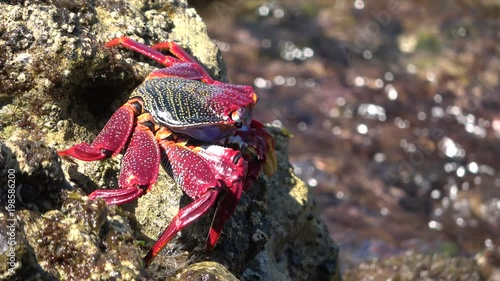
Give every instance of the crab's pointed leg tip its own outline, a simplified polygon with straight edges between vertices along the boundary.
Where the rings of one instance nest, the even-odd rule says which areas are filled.
[[[118,45],[121,44],[121,43],[124,39],[124,37],[118,37],[116,38],[115,38],[111,40],[106,43],[105,42],[105,47],[106,47],[110,48]]]
[[[70,156],[84,161],[92,161],[101,160],[108,157],[106,153],[100,149],[98,149],[87,143],[80,143],[69,148],[69,149],[58,151],[58,155],[62,157],[66,157]]]
[[[152,248],[143,259],[146,268],[150,266],[155,256],[154,254],[153,256],[153,253]]]

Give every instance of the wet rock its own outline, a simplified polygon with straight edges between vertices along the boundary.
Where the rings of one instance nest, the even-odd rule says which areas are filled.
[[[117,207],[108,207],[101,201],[91,201],[80,192],[70,190],[64,180],[59,159],[56,155],[55,150],[47,147],[41,143],[19,138],[14,136],[5,143],[0,142],[1,156],[0,166],[2,173],[7,173],[3,179],[11,180],[2,184],[2,197],[9,200],[2,200],[0,218],[1,224],[0,241],[1,261],[0,276],[1,280],[88,280],[92,279],[143,280],[149,276],[143,268],[141,253],[127,219]]]
[[[4,1],[0,6],[0,138],[7,141],[0,143],[1,198],[9,195],[8,182],[10,168],[15,176],[16,201],[10,211],[2,207],[2,228],[9,227],[9,219],[16,218],[13,230],[1,228],[0,248],[5,255],[1,255],[0,278],[15,280],[132,280],[178,278],[200,276],[204,278],[260,280],[339,280],[337,248],[329,238],[323,225],[316,217],[308,188],[292,174],[288,159],[286,134],[275,130],[280,169],[272,178],[260,178],[252,189],[245,193],[234,215],[226,225],[218,246],[211,252],[204,252],[205,240],[213,213],[207,215],[186,229],[165,248],[149,269],[144,268],[142,257],[180,208],[191,202],[163,171],[151,192],[134,202],[121,207],[106,206],[102,200],[90,201],[85,195],[98,188],[116,188],[121,157],[90,163],[66,159],[62,167],[55,151],[83,141],[91,142],[113,112],[127,100],[129,94],[158,64],[122,48],[106,49],[103,44],[114,37],[126,35],[147,44],[170,40],[177,41],[205,66],[214,78],[226,80],[219,50],[207,35],[205,26],[198,15],[181,0],[149,1],[27,1]],[[16,244],[13,250],[5,233],[15,233]],[[15,254],[17,263],[11,267],[6,266],[11,252]]]
[[[403,281],[434,280],[460,280],[475,281],[484,280],[474,259],[461,257],[451,258],[439,255],[426,255],[409,252],[404,255],[392,257],[375,261],[370,263],[364,263],[354,268],[347,271],[344,276],[346,280],[399,280]]]
[[[24,131],[19,131],[5,142],[0,141],[0,194],[1,198],[10,198],[16,196],[13,205],[15,207],[25,206],[30,209],[44,211],[56,208],[59,204],[59,199],[56,193],[66,185],[60,163],[60,160],[54,150],[49,148],[42,142],[27,139],[28,132]]]
[[[174,276],[166,280],[179,280],[192,281],[201,280],[212,281],[221,280],[234,281],[238,280],[225,268],[218,263],[212,262],[201,262],[190,265],[182,270]]]
[[[291,172],[291,167],[288,161],[288,134],[277,130],[274,135],[277,143],[277,153],[279,166],[278,171],[270,180],[267,203],[267,213],[271,231],[264,248],[250,263],[247,269],[242,273],[242,279],[247,280],[341,280],[338,259],[338,247],[330,241],[327,229],[315,214],[315,204],[307,186]]]
[[[108,280],[112,279],[119,280],[146,280],[148,276],[142,265],[142,256],[127,220],[116,212],[115,208],[108,209],[102,201],[92,201],[81,197],[78,193],[63,191],[62,196],[62,205],[61,210],[52,210],[41,215],[28,210],[20,210],[17,215],[24,235],[28,243],[35,253],[38,264],[46,273],[51,275],[58,280]],[[22,264],[20,269],[22,272],[26,264]]]
[[[16,222],[17,218],[11,218],[6,214],[2,212],[0,215],[0,220],[1,224],[0,229],[1,233],[0,240],[1,253],[0,258],[0,280],[57,280],[54,276],[40,267],[33,249],[27,241],[23,232],[19,230],[19,226]]]
[[[203,250],[213,214],[206,215],[181,232],[174,240],[170,242],[151,265],[155,279],[162,279],[171,275],[177,270],[193,262],[204,261],[217,261],[241,280],[341,280],[338,259],[338,248],[330,239],[325,225],[320,221],[315,212],[315,206],[307,186],[291,172],[291,167],[288,161],[288,135],[277,129],[269,128],[277,142],[278,172],[268,179],[261,179],[248,191],[243,195],[236,211],[226,225],[216,248],[209,252]],[[191,199],[183,198],[180,189],[171,184],[164,186],[157,184],[149,193],[139,198],[135,211],[140,230],[150,238],[152,244],[176,214],[179,207],[189,203]]]

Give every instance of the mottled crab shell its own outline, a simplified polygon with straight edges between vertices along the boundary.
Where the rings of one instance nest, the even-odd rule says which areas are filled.
[[[208,142],[218,141],[230,135],[237,129],[236,122],[230,118],[232,112],[242,108],[246,110],[248,117],[257,97],[250,87],[229,87],[219,84],[207,84],[199,81],[173,77],[161,77],[144,81],[131,95],[130,98],[139,97],[144,101],[144,109],[151,114],[156,122],[166,126],[174,132],[186,134],[195,139]]]

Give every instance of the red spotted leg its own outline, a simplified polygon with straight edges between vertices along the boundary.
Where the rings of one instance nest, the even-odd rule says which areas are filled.
[[[232,214],[241,195],[242,183],[246,169],[246,164],[239,152],[231,149],[217,146],[199,147],[187,146],[183,143],[175,142],[167,138],[170,134],[166,128],[162,128],[156,135],[161,147],[169,159],[163,164],[176,182],[194,201],[180,210],[144,258],[146,265],[150,264],[154,258],[162,249],[177,233],[209,210],[215,203],[220,192],[225,188],[230,196],[224,198],[222,202],[226,201],[224,205],[219,204],[214,222],[209,235],[209,241],[212,241],[211,246],[215,245],[223,225]],[[228,205],[226,198],[231,198],[232,203]],[[218,210],[230,206],[228,210]]]
[[[231,91],[246,96],[250,95],[252,99],[256,102],[257,96],[255,95],[252,87],[247,85],[238,85],[230,84],[214,80],[204,68],[187,52],[174,42],[168,42],[168,41],[153,45],[152,47],[145,47],[154,51],[159,50],[167,50],[181,61],[179,68],[182,68],[182,72],[176,72],[177,77],[188,79],[199,80],[207,84],[215,84],[227,91]],[[160,74],[161,77],[162,68],[152,73],[153,75]],[[170,67],[175,65],[163,63],[162,64]]]
[[[99,197],[104,199],[107,204],[121,204],[132,200],[140,196],[143,192],[143,188],[149,189],[156,180],[158,172],[160,157],[158,145],[152,131],[146,126],[153,124],[151,115],[147,114],[143,114],[138,117],[138,124],[134,131],[127,151],[122,162],[122,167],[119,179],[119,185],[122,189],[106,190],[97,190],[90,194],[89,198],[94,199]],[[142,103],[141,99],[131,99],[124,105],[114,113],[92,144],[84,143],[77,144],[70,148],[57,152],[61,156],[71,156],[78,159],[86,161],[92,161],[104,159],[115,155],[121,152],[129,139],[132,132],[136,116],[140,114]]]
[[[166,70],[158,70],[153,72],[148,78],[166,76],[174,76],[187,79],[200,80],[208,84],[215,84],[226,90],[237,92],[244,94],[251,94],[252,98],[256,99],[256,95],[253,95],[254,92],[252,86],[242,85],[235,85],[221,82],[213,79],[203,67],[187,52],[174,42],[164,42],[156,44],[151,47],[138,42],[128,37],[119,37],[112,40],[105,44],[106,47],[113,47],[119,45],[139,53],[154,60],[167,67],[175,67],[175,71],[166,71],[164,76],[162,73]],[[157,50],[168,50],[174,56],[165,55]]]
[[[212,166],[215,170],[217,175],[222,177],[226,191],[223,198],[219,201],[207,239],[206,249],[210,250],[215,246],[222,231],[224,225],[234,212],[240,200],[248,167],[247,163],[243,158],[240,152],[229,148],[214,145],[203,147],[196,147],[194,151],[205,158]]]
[[[160,69],[153,72],[148,76],[148,79],[165,76],[172,76],[194,80],[200,80],[208,84],[215,84],[226,90],[231,91],[238,92],[242,94],[250,94],[254,92],[252,87],[244,85],[237,85],[229,84],[214,80],[204,68],[188,53],[174,42],[164,42],[156,44],[151,47],[140,43],[128,37],[119,37],[112,40],[105,44],[106,47],[113,47],[119,45],[137,52],[152,59],[169,68],[175,68],[171,70]],[[157,50],[168,50],[174,56],[165,55]],[[251,96],[256,99],[256,95]]]
[[[78,144],[66,150],[58,151],[59,156],[71,156],[78,159],[86,161],[92,161],[104,159],[120,153],[128,139],[133,128],[135,116],[138,114],[133,104],[136,100],[131,100],[116,111],[96,138],[91,144],[83,143]]]
[[[122,160],[122,165],[119,177],[119,189],[100,189],[95,191],[89,195],[89,199],[103,198],[107,204],[120,204],[132,201],[148,191],[157,180],[160,161],[160,152],[158,144],[152,132],[155,129],[148,126],[155,126],[152,117],[148,112],[137,117],[137,124],[125,154]]]
[[[242,181],[237,183],[233,184],[232,188],[225,194],[223,199],[219,203],[217,207],[207,239],[206,248],[208,251],[214,248],[218,240],[224,226],[227,220],[231,217],[235,210],[240,200],[243,188]]]
[[[113,47],[119,45],[121,45],[127,48],[142,54],[166,66],[171,66],[178,63],[181,63],[181,60],[171,56],[167,56],[156,50],[146,45],[140,43],[127,37],[120,37],[111,40],[104,45],[107,47]]]
[[[189,65],[189,68],[197,72],[201,76],[200,80],[208,84],[216,84],[220,81],[215,81],[201,65],[188,53],[178,45],[174,42],[163,42],[153,45],[151,48],[155,50],[167,50],[179,59],[186,65]],[[169,65],[163,64],[169,66]]]
[[[184,70],[189,72],[185,75],[178,75],[190,80],[194,73],[197,78],[194,79],[198,80],[199,79],[208,84],[213,84],[214,80],[210,76],[198,63],[196,60],[174,42],[166,42],[160,43],[151,47],[140,43],[128,37],[120,37],[112,40],[105,44],[106,47],[113,47],[119,45],[121,45],[144,55],[156,61],[165,66],[171,67],[178,64],[185,64]],[[158,49],[167,49],[176,57],[165,55],[158,51]]]

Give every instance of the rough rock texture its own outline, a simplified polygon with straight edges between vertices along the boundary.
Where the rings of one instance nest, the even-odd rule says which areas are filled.
[[[101,201],[90,201],[82,192],[72,191],[64,180],[60,162],[54,150],[40,143],[21,138],[16,134],[6,142],[0,142],[0,170],[15,175],[13,187],[15,191],[15,202],[8,201],[10,205],[6,205],[4,200],[10,192],[6,181],[2,181],[2,188],[0,193],[2,200],[0,218],[0,251],[0,280],[110,280],[138,280],[150,278],[142,264],[142,254],[132,230],[124,213],[115,206],[108,207]],[[10,243],[9,237],[13,237],[17,244]],[[1,178],[6,180],[8,175]]]
[[[450,258],[436,254],[434,255],[425,255],[409,252],[403,255],[391,257],[374,261],[369,263],[362,263],[353,270],[351,270],[344,276],[346,280],[390,280],[413,281],[437,280],[477,281],[485,280],[481,275],[479,267],[473,260],[463,257]],[[497,279],[487,279],[490,280],[499,280]]]
[[[267,241],[263,249],[249,264],[242,274],[242,279],[247,280],[341,280],[340,275],[337,246],[330,241],[327,229],[314,212],[314,202],[310,195],[308,187],[291,172],[291,168],[288,162],[288,135],[283,133],[274,131],[274,136],[277,144],[278,172],[270,180],[268,193],[264,196],[266,204],[266,212],[260,215],[268,216],[270,231],[267,240],[266,234],[257,231],[252,235],[252,239],[263,239]]]
[[[202,262],[198,263],[192,264],[181,270],[176,274],[166,280],[176,280],[195,281],[199,280],[214,281],[218,280],[237,281],[238,279],[225,268],[218,263],[212,262]]]
[[[0,138],[0,171],[1,219],[0,236],[0,279],[23,280],[139,280],[144,279],[171,280],[200,277],[209,280],[340,280],[336,247],[329,239],[326,230],[313,211],[313,205],[306,186],[292,174],[287,158],[287,135],[275,129],[280,171],[268,179],[262,177],[243,197],[236,212],[226,225],[219,243],[213,252],[202,251],[212,214],[205,216],[184,231],[165,248],[149,269],[145,269],[141,258],[181,206],[190,201],[163,171],[152,192],[122,207],[106,206],[101,200],[91,201],[84,196],[97,188],[116,188],[121,156],[99,162],[64,161],[63,166],[55,151],[79,142],[92,140],[115,110],[124,103],[131,92],[157,64],[129,51],[118,48],[106,49],[103,44],[114,37],[126,35],[148,44],[169,40],[177,41],[198,59],[209,71],[213,77],[224,80],[221,58],[216,46],[207,36],[205,26],[193,10],[183,0],[157,1],[63,1],[5,1],[0,4]],[[13,213],[7,210],[9,168],[14,170],[16,201]],[[11,251],[15,253],[17,262],[11,271],[7,262]],[[17,245],[10,249],[8,233],[15,233]],[[7,228],[10,219],[15,221],[14,232]]]

